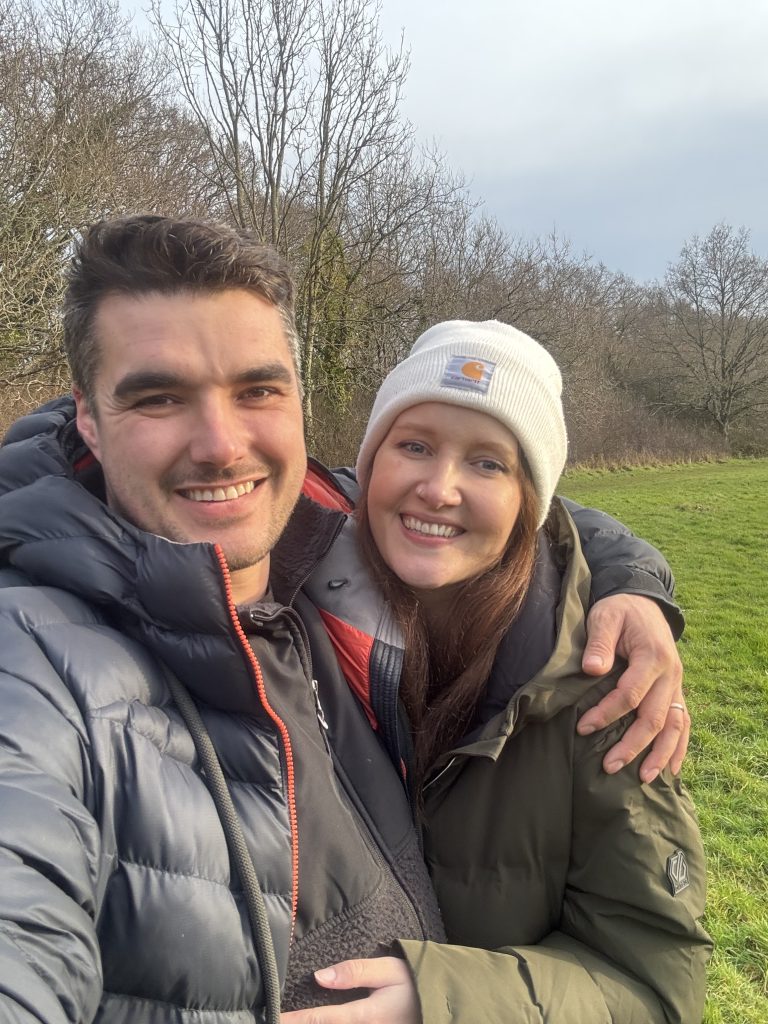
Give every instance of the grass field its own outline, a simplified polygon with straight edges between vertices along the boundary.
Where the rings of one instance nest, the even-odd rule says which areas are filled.
[[[709,905],[706,924],[717,945],[711,966],[706,1024],[768,1024],[768,460],[745,460],[667,468],[620,471],[574,471],[561,481],[560,493],[611,513],[663,550],[676,574],[679,599],[688,620],[680,651],[686,668],[686,693],[693,720],[691,749],[682,773],[696,801],[709,864]]]

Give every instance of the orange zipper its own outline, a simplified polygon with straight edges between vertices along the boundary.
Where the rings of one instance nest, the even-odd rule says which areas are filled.
[[[228,609],[235,632],[246,654],[252,669],[258,694],[263,707],[276,726],[282,739],[286,760],[289,816],[291,835],[293,890],[292,895],[291,937],[292,942],[297,912],[299,875],[298,864],[299,843],[298,836],[298,824],[295,795],[295,780],[294,763],[291,742],[288,730],[284,722],[270,704],[267,695],[261,668],[257,658],[240,623],[232,593],[230,572],[222,548],[216,543],[214,549],[219,562],[223,578]]]

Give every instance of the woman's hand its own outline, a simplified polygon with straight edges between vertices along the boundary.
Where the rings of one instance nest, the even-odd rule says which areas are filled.
[[[343,990],[359,988],[370,989],[369,996],[341,1005],[319,1007],[283,1013],[281,1017],[282,1024],[421,1024],[421,1016],[415,983],[405,962],[395,956],[345,961],[315,972],[316,981],[325,988]]]
[[[619,594],[595,602],[587,619],[588,641],[581,666],[587,674],[601,675],[611,670],[616,652],[627,660],[628,666],[614,689],[580,719],[576,729],[583,735],[598,731],[637,707],[637,718],[620,741],[609,750],[603,761],[604,770],[612,775],[631,762],[653,740],[653,747],[639,769],[642,782],[651,782],[668,763],[675,774],[679,772],[687,750],[690,730],[690,719],[682,693],[683,669],[671,631],[661,610],[654,600],[639,595]]]

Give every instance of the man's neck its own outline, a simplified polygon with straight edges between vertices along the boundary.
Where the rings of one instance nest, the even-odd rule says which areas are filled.
[[[269,557],[254,565],[238,570],[231,571],[232,596],[235,605],[241,606],[253,604],[263,599],[267,592],[269,584]]]

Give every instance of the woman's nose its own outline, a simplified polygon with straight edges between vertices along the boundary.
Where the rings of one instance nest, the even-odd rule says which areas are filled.
[[[441,465],[435,464],[416,487],[416,496],[429,507],[435,509],[448,505],[455,505],[461,503],[461,493],[459,485],[459,476],[453,464],[446,463]]]

